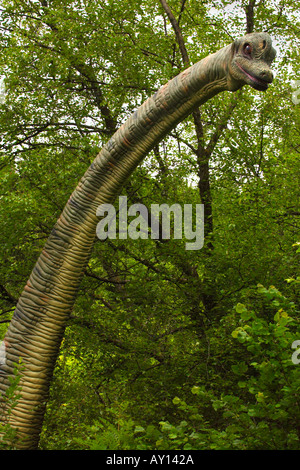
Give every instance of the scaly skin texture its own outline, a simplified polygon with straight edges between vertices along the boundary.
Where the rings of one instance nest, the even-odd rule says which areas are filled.
[[[226,90],[235,91],[247,84],[259,90],[265,90],[274,78],[269,67],[276,55],[269,36],[264,33],[252,33],[200,61],[171,80],[141,106],[115,134],[104,147],[85,174],[69,199],[61,215],[53,229],[22,293],[5,337],[6,358],[0,369],[0,392],[4,393],[9,383],[8,378],[12,374],[13,366],[22,357],[24,368],[21,381],[21,397],[10,415],[6,416],[11,426],[18,429],[18,449],[37,449],[50,383],[64,330],[73,306],[83,271],[88,261],[95,239],[97,222],[96,210],[100,204],[111,203],[119,193],[123,184],[141,161],[165,135],[196,108],[218,93]]]

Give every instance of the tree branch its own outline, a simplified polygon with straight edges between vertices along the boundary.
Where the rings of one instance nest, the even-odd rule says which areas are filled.
[[[254,26],[254,9],[256,2],[256,0],[249,0],[249,4],[247,5],[245,9],[246,15],[246,34],[249,34],[253,32]]]
[[[95,279],[103,283],[110,283],[116,285],[123,285],[131,281],[127,280],[115,280],[104,278],[93,273],[89,271],[85,270],[84,273],[87,276]]]
[[[170,8],[165,0],[160,0],[160,2],[170,21],[175,33],[176,37],[181,53],[183,61],[185,67],[189,67],[190,63],[189,57],[187,52],[182,34],[178,23]],[[185,1],[185,0],[184,0],[182,4],[180,16],[180,18],[184,9]]]

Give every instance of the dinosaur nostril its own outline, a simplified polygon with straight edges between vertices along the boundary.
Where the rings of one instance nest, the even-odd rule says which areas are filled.
[[[260,78],[269,82],[272,82],[273,80],[273,74],[271,70],[267,71],[262,71],[259,75]]]

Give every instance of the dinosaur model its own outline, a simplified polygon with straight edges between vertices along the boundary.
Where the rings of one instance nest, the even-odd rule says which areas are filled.
[[[142,160],[176,125],[213,96],[223,91],[236,91],[246,84],[260,91],[266,91],[273,78],[270,66],[276,54],[268,33],[251,33],[203,59],[178,75],[163,86],[151,97],[147,99],[119,129],[106,144],[90,166],[75,189],[53,229],[20,297],[5,337],[5,358],[0,365],[0,391],[3,395],[9,384],[9,378],[13,373],[14,364],[22,358],[23,365],[20,398],[15,408],[1,419],[18,430],[18,449],[37,449],[48,393],[59,349],[81,279],[95,241],[96,227],[99,221],[96,212],[99,205],[112,202],[119,193],[123,184]]]

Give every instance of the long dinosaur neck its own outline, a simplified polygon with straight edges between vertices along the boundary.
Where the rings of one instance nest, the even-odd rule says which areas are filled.
[[[6,335],[6,363],[2,367],[2,380],[0,374],[0,391],[5,391],[8,383],[7,377],[11,374],[15,363],[22,357],[24,368],[21,383],[22,387],[21,398],[9,417],[10,425],[18,426],[19,437],[24,441],[19,443],[19,448],[29,448],[37,445],[44,413],[44,406],[60,344],[68,318],[74,303],[81,276],[90,255],[95,238],[98,219],[96,215],[97,207],[103,203],[111,202],[119,192],[122,186],[140,162],[165,135],[197,107],[219,92],[230,89],[226,73],[231,56],[231,46],[227,46],[216,53],[209,56],[183,72],[165,85],[142,105],[115,134],[105,146],[87,171],[71,196],[49,237],[20,298]]]

